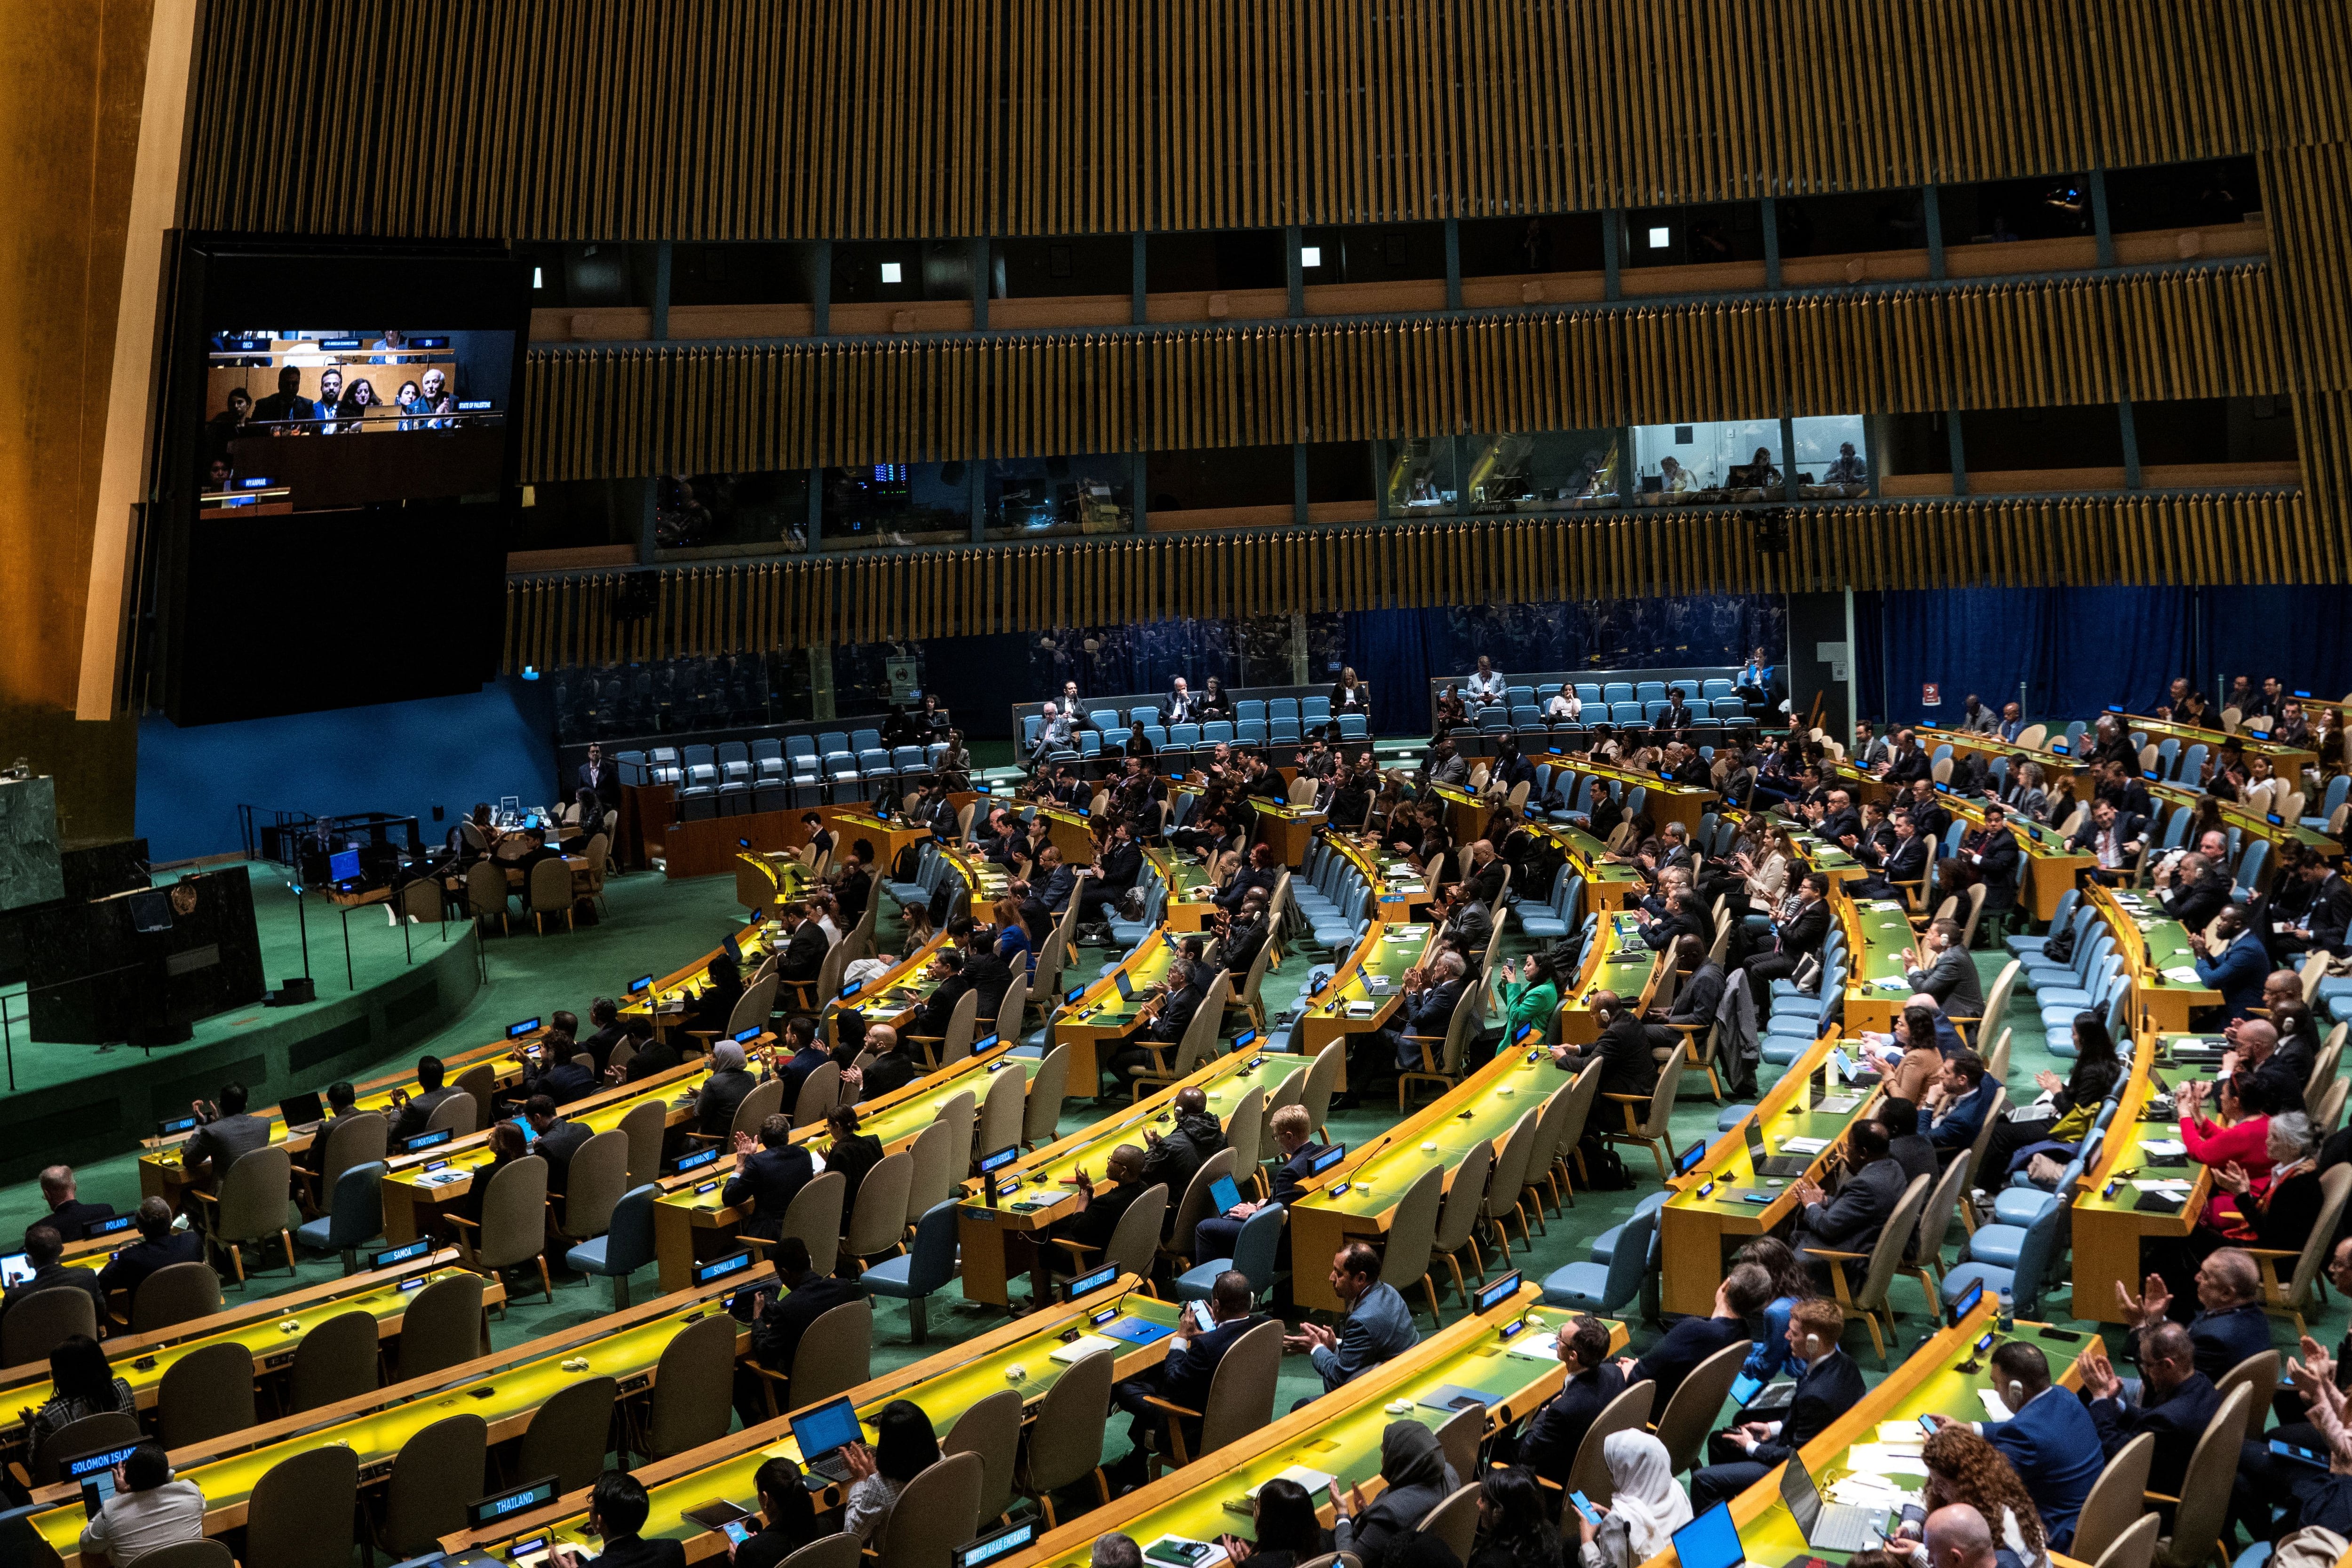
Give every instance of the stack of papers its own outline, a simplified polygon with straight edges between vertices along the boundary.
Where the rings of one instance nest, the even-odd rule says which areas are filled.
[[[2012,1418],[2012,1414],[2000,1395],[1992,1390],[1983,1389],[1979,1391],[1979,1395],[1989,1419],[1997,1422],[2004,1422]]]
[[[1889,1492],[1897,1490],[1879,1479],[1897,1475],[1926,1477],[1927,1473],[1916,1447],[1897,1447],[1885,1443],[1856,1444],[1846,1455],[1846,1463],[1857,1475],[1852,1479],[1861,1480],[1866,1487],[1878,1481],[1875,1489]],[[1870,1499],[1855,1498],[1835,1500],[1870,1502]],[[1914,1436],[1923,1438],[1925,1435],[1913,1424]]]
[[[1119,1342],[1102,1335],[1087,1334],[1069,1343],[1057,1346],[1049,1352],[1049,1359],[1068,1365],[1097,1351],[1108,1351],[1117,1355],[1123,1348]]]
[[[1308,1493],[1310,1499],[1323,1499],[1330,1484],[1336,1478],[1331,1474],[1316,1470],[1303,1466],[1293,1466],[1284,1470],[1276,1478],[1294,1481]],[[1254,1499],[1260,1489],[1253,1486],[1247,1494]]]
[[[2186,1144],[2179,1140],[2143,1140],[2141,1146],[2144,1155],[2150,1158],[2168,1158],[2186,1155]]]
[[[1829,1140],[1809,1137],[1792,1137],[1782,1140],[1781,1148],[1787,1152],[1809,1155],[1817,1154],[1828,1147]]]
[[[1526,1329],[1512,1341],[1507,1353],[1541,1362],[1555,1362],[1559,1360],[1556,1334],[1539,1328]]]
[[[2165,968],[2160,972],[2168,982],[2185,984],[2201,984],[2201,979],[2193,966],[2176,965]]]
[[[2185,1198],[2193,1184],[2186,1179],[2147,1179],[2134,1178],[2130,1184],[2138,1191],[2161,1193],[2169,1197]]]
[[[1927,1434],[1916,1422],[1906,1420],[1890,1420],[1878,1423],[1875,1440],[1882,1447],[1899,1448],[1916,1448],[1923,1446]]]

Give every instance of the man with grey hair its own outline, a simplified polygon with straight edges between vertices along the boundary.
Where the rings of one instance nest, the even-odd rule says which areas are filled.
[[[1343,1103],[1352,1107],[1363,1085],[1368,1085],[1381,1066],[1381,1050],[1370,1042],[1381,1041],[1395,1068],[1402,1070],[1421,1066],[1421,1044],[1410,1037],[1424,1037],[1442,1040],[1462,995],[1465,962],[1460,952],[1445,951],[1425,968],[1410,971],[1405,976],[1401,1008],[1395,1025],[1357,1037],[1362,1043],[1351,1053],[1349,1090]]]
[[[2194,1286],[2200,1310],[2187,1321],[2195,1369],[2217,1383],[2241,1362],[2272,1349],[2268,1321],[2260,1303],[2260,1272],[2254,1258],[2241,1248],[2221,1247],[2207,1256],[2195,1273]],[[2144,1279],[2142,1294],[2135,1299],[2120,1280],[2116,1287],[2121,1318],[2133,1326],[2134,1359],[2144,1365],[2150,1352],[2144,1348],[2147,1334],[2169,1317],[2173,1296],[2160,1275],[2151,1273]]]
[[[1127,1534],[1117,1532],[1108,1532],[1097,1537],[1092,1544],[1090,1561],[1091,1568],[1142,1568],[1142,1554],[1137,1542]]]

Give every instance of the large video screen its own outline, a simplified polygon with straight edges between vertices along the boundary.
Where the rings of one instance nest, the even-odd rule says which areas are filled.
[[[279,506],[299,511],[411,499],[448,499],[495,493],[501,483],[515,342],[511,332],[425,325],[416,328],[226,327],[209,332],[200,504],[205,510]]]

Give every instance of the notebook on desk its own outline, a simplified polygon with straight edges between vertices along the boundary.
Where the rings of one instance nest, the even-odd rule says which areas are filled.
[[[1097,1351],[1109,1351],[1115,1354],[1119,1352],[1121,1341],[1097,1333],[1083,1334],[1076,1341],[1054,1348],[1049,1353],[1049,1360],[1065,1364],[1070,1364]]]

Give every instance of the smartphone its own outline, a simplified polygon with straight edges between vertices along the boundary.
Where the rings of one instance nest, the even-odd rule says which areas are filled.
[[[742,1520],[730,1521],[721,1528],[734,1547],[740,1549],[751,1541],[755,1531],[750,1523]]]
[[[1742,1194],[1745,1202],[1760,1205],[1769,1205],[1771,1200],[1769,1194],[1751,1193]]]
[[[2273,1438],[2268,1445],[2271,1451],[2292,1461],[2307,1465],[2325,1470],[2330,1462],[2326,1455]]]
[[[1599,1526],[1602,1518],[1583,1492],[1580,1490],[1570,1493],[1570,1503],[1587,1522]]]
[[[1918,1423],[1924,1433],[1930,1436],[1934,1436],[1937,1433],[1938,1429],[1934,1420],[1927,1415],[1923,1415],[1918,1418]]]

